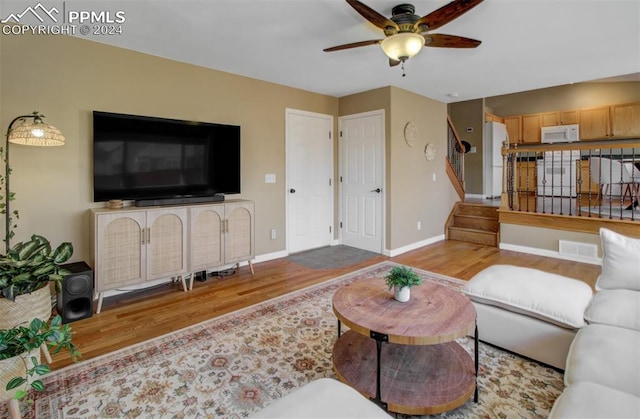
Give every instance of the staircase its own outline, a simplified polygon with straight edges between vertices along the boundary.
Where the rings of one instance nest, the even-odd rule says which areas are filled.
[[[499,242],[499,236],[498,207],[488,206],[480,204],[457,202],[450,215],[446,227],[446,233],[447,239],[456,240],[487,245],[497,247]]]

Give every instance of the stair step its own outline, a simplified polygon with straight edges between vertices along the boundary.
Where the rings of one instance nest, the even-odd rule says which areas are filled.
[[[469,215],[465,215],[455,214],[453,218],[453,222],[452,226],[457,227],[468,228],[472,229],[485,231],[490,232],[495,232],[499,231],[499,222],[494,218],[490,218],[483,216]]]
[[[497,247],[498,245],[498,240],[497,233],[461,227],[449,226],[448,239],[468,242],[482,244]]]
[[[467,215],[482,216],[495,219],[496,221],[498,218],[498,207],[489,206],[474,204],[460,203],[456,206],[455,215]]]

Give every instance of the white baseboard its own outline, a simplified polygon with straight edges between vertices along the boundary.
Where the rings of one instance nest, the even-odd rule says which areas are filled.
[[[390,250],[385,248],[383,254],[390,257],[394,257],[407,252],[435,243],[441,241],[445,240],[445,235],[444,234],[435,236],[419,242],[414,243],[395,249]]]
[[[561,254],[559,252],[550,250],[511,244],[505,243],[500,243],[499,248],[502,250],[507,250],[524,253],[554,258],[558,259],[591,264],[596,265],[602,265],[602,259],[598,258],[585,258],[573,257],[569,255]]]
[[[485,195],[483,194],[471,194],[465,193],[465,198],[480,199],[484,199],[485,197]]]
[[[254,264],[287,257],[290,254],[285,250],[280,251],[256,256],[252,261]],[[245,262],[240,264],[242,265],[240,266],[245,266],[248,264]]]

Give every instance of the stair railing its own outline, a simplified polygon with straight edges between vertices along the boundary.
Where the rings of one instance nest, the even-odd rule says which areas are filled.
[[[640,221],[640,208],[637,203],[640,196],[640,139],[624,140],[586,141],[563,144],[533,144],[517,145],[502,149],[503,159],[503,190],[501,204],[502,210],[524,213],[532,213],[612,220]]]
[[[464,161],[465,147],[462,143],[450,118],[447,116],[448,129],[447,140],[447,160],[446,171],[457,193],[461,200],[464,200],[465,193],[464,174]]]

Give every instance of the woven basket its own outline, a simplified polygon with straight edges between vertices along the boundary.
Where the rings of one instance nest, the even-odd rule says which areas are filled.
[[[9,391],[5,390],[7,384],[10,379],[17,376],[24,376],[26,373],[26,366],[23,359],[25,354],[4,360],[0,360],[0,401],[5,401],[13,398],[18,389],[14,389]],[[38,348],[31,351],[28,355],[27,363],[31,368],[30,359],[33,355],[40,363],[40,351]]]
[[[28,326],[33,319],[38,318],[44,321],[48,321],[51,316],[51,293],[49,284],[30,294],[18,295],[14,302],[4,298],[0,298],[0,329],[8,329],[20,325]]]

